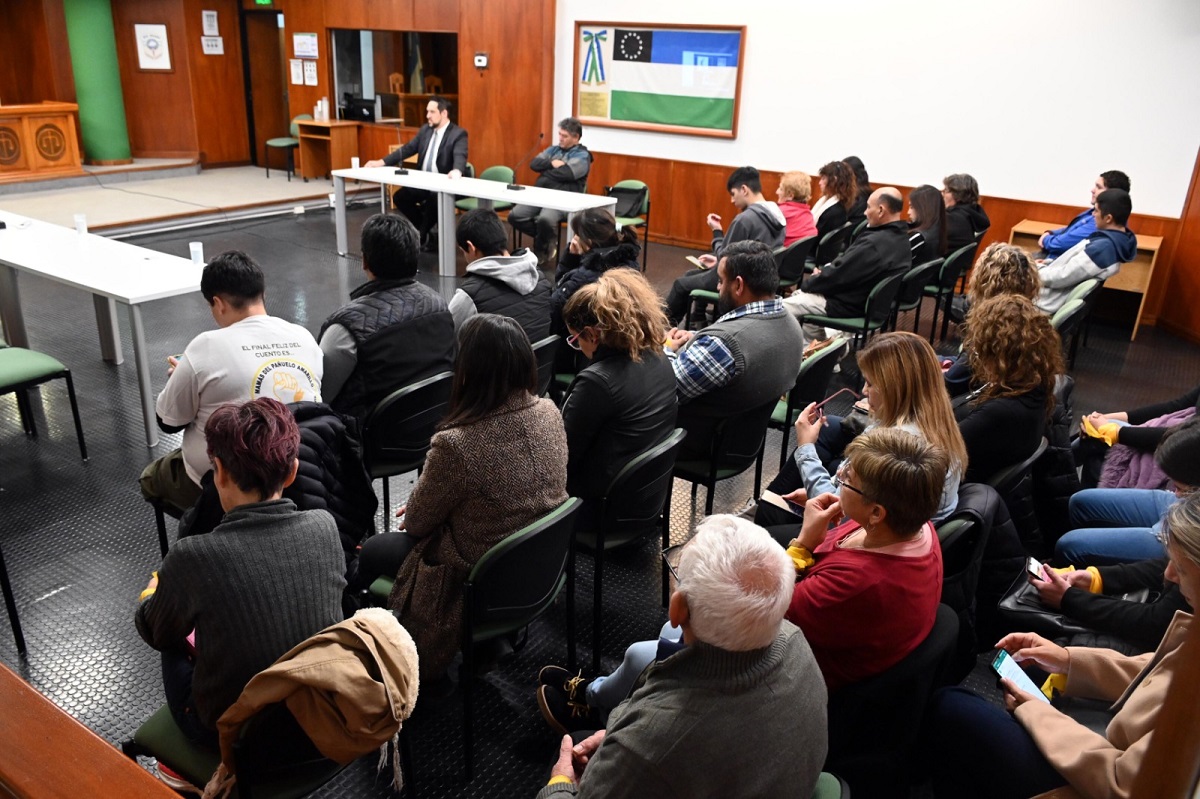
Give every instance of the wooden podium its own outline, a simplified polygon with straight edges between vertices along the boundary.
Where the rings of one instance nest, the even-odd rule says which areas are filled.
[[[78,110],[78,104],[48,101],[37,104],[0,106],[0,182],[7,183],[34,180],[44,177],[57,177],[83,175],[76,131],[75,116]]]

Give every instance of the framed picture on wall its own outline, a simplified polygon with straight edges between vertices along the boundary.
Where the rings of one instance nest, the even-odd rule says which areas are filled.
[[[584,124],[659,131],[723,138],[736,138],[746,27],[603,22],[576,22],[573,95],[573,112]]]
[[[166,24],[134,24],[138,58],[138,70],[143,71],[173,72]]]

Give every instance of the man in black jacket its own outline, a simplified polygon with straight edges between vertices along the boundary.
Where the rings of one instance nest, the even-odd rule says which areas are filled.
[[[578,193],[584,193],[592,159],[590,152],[580,142],[583,130],[578,118],[570,117],[562,120],[558,127],[558,144],[549,147],[531,161],[528,167],[539,174],[534,186]],[[537,255],[539,265],[551,261],[557,253],[559,225],[566,217],[565,212],[523,204],[512,207],[508,219],[509,224],[515,229],[534,238],[534,251]]]
[[[443,97],[435,96],[428,101],[426,115],[427,125],[423,126],[414,138],[382,159],[368,161],[364,167],[396,166],[413,155],[417,155],[417,170],[446,174],[452,178],[460,178],[466,168],[468,156],[468,136],[465,130],[450,121],[450,102]],[[395,207],[415,224],[424,238],[436,222],[436,203],[434,193],[418,189],[402,188],[394,194]]]
[[[378,401],[396,389],[452,368],[456,342],[453,319],[444,298],[437,292],[417,282],[418,240],[416,228],[406,219],[397,215],[377,214],[368,219],[362,230],[363,270],[369,280],[350,293],[351,302],[331,314],[322,327],[319,340],[324,357],[323,399],[336,411],[363,419]]]
[[[856,317],[864,315],[867,298],[874,286],[887,277],[910,270],[912,263],[906,225],[901,216],[903,200],[899,190],[884,186],[871,194],[866,209],[867,227],[853,242],[844,254],[831,263],[817,269],[802,285],[802,290],[783,300],[785,306],[792,314],[801,319],[808,313],[835,317]],[[803,330],[810,339],[823,340],[828,337],[825,328],[807,323]]]

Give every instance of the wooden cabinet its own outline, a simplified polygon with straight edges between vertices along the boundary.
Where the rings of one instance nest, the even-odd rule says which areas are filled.
[[[358,122],[339,120],[328,121],[298,120],[300,161],[299,172],[303,178],[322,178],[336,169],[345,169],[351,166],[350,159],[358,154]]]

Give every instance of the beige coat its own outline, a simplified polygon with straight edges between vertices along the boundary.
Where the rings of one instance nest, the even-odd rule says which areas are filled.
[[[1179,652],[1193,617],[1178,610],[1156,652],[1132,657],[1122,655],[1111,650],[1070,647],[1070,663],[1065,691],[1067,695],[1114,701],[1115,715],[1107,728],[1105,736],[1100,736],[1043,702],[1029,701],[1017,708],[1015,716],[1030,734],[1048,760],[1082,796],[1088,799],[1124,798],[1129,796],[1138,770],[1149,744],[1158,714],[1166,698],[1172,677],[1179,665]]]
[[[489,416],[468,427],[455,427],[436,433],[421,476],[408,501],[405,520],[407,532],[421,538],[402,564],[388,602],[415,640],[421,659],[422,678],[434,679],[443,673],[459,650],[462,632],[462,587],[473,565],[495,544],[566,501],[567,444],[561,415],[552,402],[521,393]]]

